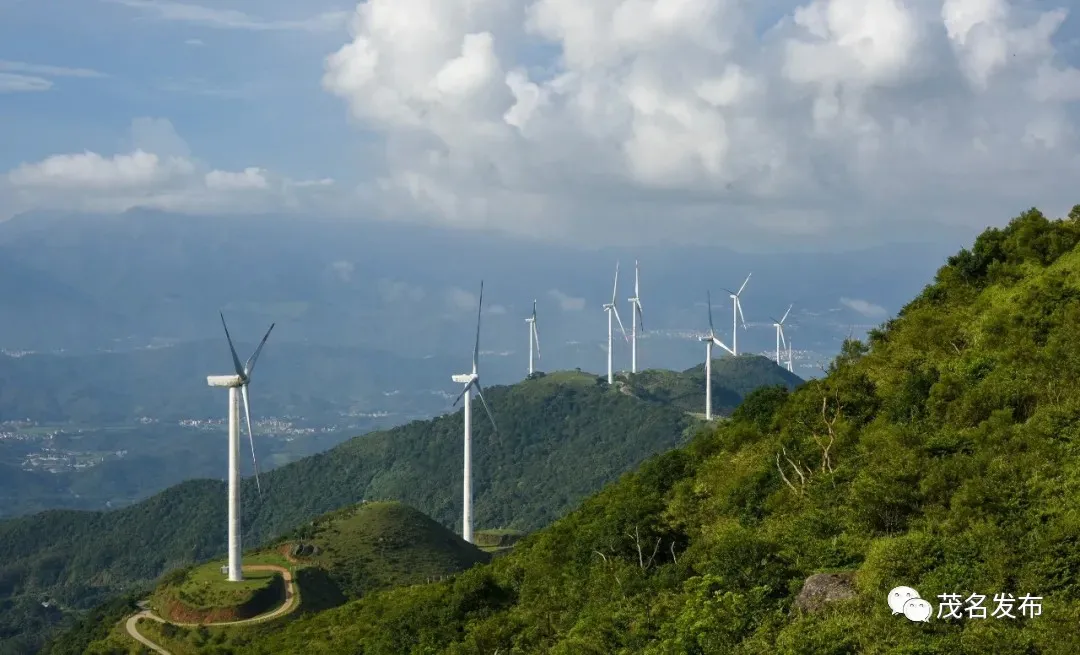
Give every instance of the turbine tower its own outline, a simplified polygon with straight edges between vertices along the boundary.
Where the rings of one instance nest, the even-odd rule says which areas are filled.
[[[778,366],[782,366],[781,357],[781,345],[782,341],[786,349],[787,344],[783,330],[783,324],[790,312],[793,305],[789,305],[789,307],[780,320],[773,319],[773,325],[776,329],[776,363]]]
[[[530,377],[534,372],[534,351],[537,361],[541,359],[537,327],[536,299],[534,299],[532,316],[524,320],[529,326],[529,365],[528,370]]]
[[[607,371],[608,385],[613,384],[613,317],[617,321],[625,339],[629,342],[629,338],[618,314],[616,304],[619,263],[617,262],[616,267],[612,299],[610,303],[604,305],[603,307],[608,316],[607,351]]]
[[[793,372],[792,353],[792,345],[789,339],[787,342],[787,358],[786,367],[789,372]]]
[[[635,259],[635,284],[634,297],[628,299],[631,304],[632,314],[632,328],[631,332],[632,358],[632,362],[631,373],[637,373],[637,337],[639,330],[644,331],[639,288],[639,278],[638,263]]]
[[[451,376],[453,381],[464,384],[464,388],[454,402],[454,407],[464,398],[463,412],[464,424],[464,444],[463,525],[462,536],[465,541],[473,543],[472,535],[473,529],[472,507],[471,464],[471,391],[474,387],[477,395],[481,401],[496,433],[498,429],[494,418],[483,395],[478,372],[479,339],[480,331],[480,314],[482,310],[483,282],[481,282],[478,312],[476,340],[473,353],[471,373]]]
[[[706,387],[706,420],[712,420],[711,370],[712,350],[714,345],[734,355],[734,351],[728,347],[716,337],[713,324],[711,298],[711,293],[707,292],[709,326],[709,333],[705,336],[698,339],[706,343],[706,356],[705,365]]]
[[[746,326],[741,307],[740,296],[748,282],[752,274],[748,274],[742,285],[737,292],[726,289],[733,301],[733,341],[731,350],[731,354],[737,356],[737,327],[740,319],[745,330]]]
[[[228,580],[232,582],[242,581],[240,511],[240,470],[239,466],[240,448],[239,404],[242,399],[255,473],[257,488],[261,492],[251,426],[248,396],[248,386],[255,363],[274,326],[272,324],[246,363],[241,365],[222,313],[221,318],[233,361],[235,374],[219,376],[207,376],[208,385],[214,387],[225,387],[229,389],[228,435]]]

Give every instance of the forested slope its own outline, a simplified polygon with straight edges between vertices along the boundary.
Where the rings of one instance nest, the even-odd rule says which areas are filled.
[[[1080,210],[1077,206],[1068,219],[1052,223],[1035,210],[980,236],[973,248],[953,256],[923,293],[864,343],[849,340],[825,377],[792,391],[759,390],[738,409],[733,420],[701,431],[689,446],[656,457],[583,503],[578,510],[520,542],[512,553],[446,582],[383,592],[287,625],[272,636],[230,644],[237,653],[542,653],[556,655],[755,653],[1075,654],[1080,646],[1080,387]],[[809,575],[827,571],[852,572],[850,596],[812,612],[795,607],[795,599]],[[898,584],[916,588],[936,609],[927,625],[891,614],[885,595]],[[987,619],[939,619],[939,594],[986,595]],[[991,617],[996,594],[1042,596],[1042,614],[1032,619]]]
[[[631,397],[587,374],[565,373],[488,390],[486,396],[499,422],[499,435],[493,433],[478,404],[474,409],[474,509],[477,528],[506,527],[535,531],[576,506],[580,500],[650,456],[679,444],[692,420],[681,410]],[[0,644],[20,643],[24,653],[44,635],[63,610],[87,608],[135,585],[151,581],[166,570],[213,557],[224,551],[226,532],[226,489],[222,482],[202,480],[182,483],[135,505],[111,512],[54,511],[0,522]],[[331,450],[272,471],[262,477],[262,496],[256,493],[254,480],[245,479],[242,488],[244,543],[247,548],[277,537],[320,514],[364,500],[391,499],[408,503],[449,528],[460,530],[462,420],[460,412],[358,437]]]

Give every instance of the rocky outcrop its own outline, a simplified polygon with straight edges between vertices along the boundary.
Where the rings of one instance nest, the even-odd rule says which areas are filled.
[[[806,579],[803,586],[794,603],[795,607],[805,612],[814,613],[820,611],[830,603],[851,599],[857,595],[853,582],[854,572],[848,572],[815,574]]]

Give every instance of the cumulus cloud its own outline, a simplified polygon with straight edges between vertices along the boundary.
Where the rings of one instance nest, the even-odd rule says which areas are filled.
[[[731,0],[367,0],[353,14],[350,41],[326,58],[323,88],[345,101],[354,119],[386,136],[386,171],[372,187],[389,213],[420,213],[461,225],[492,226],[536,234],[604,234],[606,239],[709,238],[702,226],[724,227],[727,241],[767,238],[781,232],[795,238],[838,233],[912,231],[932,222],[977,227],[1009,208],[1066,202],[1080,168],[1077,139],[1080,73],[1059,47],[1066,11],[998,0],[819,0],[779,3],[782,12],[763,31],[760,11],[776,15],[777,3],[748,3]],[[616,219],[625,228],[610,236],[605,228]]]
[[[584,298],[571,296],[557,289],[552,289],[548,291],[548,295],[556,301],[562,311],[580,311],[584,309],[586,302]]]
[[[888,311],[882,306],[860,299],[851,299],[846,297],[840,299],[840,303],[846,307],[864,316],[871,318],[883,318],[888,315]]]
[[[139,118],[133,121],[127,143],[130,151],[108,154],[87,151],[52,155],[36,162],[24,162],[8,172],[0,181],[0,194],[14,199],[14,207],[0,207],[9,212],[32,208],[48,208],[99,211],[121,211],[137,206],[189,212],[234,212],[263,211],[295,203],[297,196],[309,186],[316,190],[324,184],[308,185],[276,176],[262,168],[250,167],[240,171],[216,170],[192,156],[188,147],[167,119]]]

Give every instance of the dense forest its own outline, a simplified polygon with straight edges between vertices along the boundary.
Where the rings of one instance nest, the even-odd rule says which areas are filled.
[[[864,342],[849,339],[825,377],[790,392],[778,387],[754,392],[728,421],[701,428],[689,444],[650,459],[550,526],[526,537],[511,553],[444,582],[377,592],[357,601],[290,622],[270,635],[236,635],[216,653],[529,653],[561,655],[753,653],[1070,654],[1080,652],[1080,514],[1080,390],[1072,383],[1080,374],[1080,205],[1065,219],[1053,222],[1032,209],[1002,228],[986,230],[973,246],[951,257],[924,291]],[[914,587],[937,609],[926,624],[891,614],[885,595],[898,584]],[[938,595],[986,596],[987,618],[944,618]],[[996,594],[1041,596],[1042,614],[1031,618],[1014,607],[1010,619],[991,615]],[[838,587],[814,603],[801,593],[809,576],[835,572]]]
[[[584,498],[650,456],[683,443],[695,420],[679,408],[638,398],[622,381],[610,388],[604,379],[590,374],[569,372],[542,375],[510,387],[492,387],[486,394],[500,426],[496,434],[485,420],[474,421],[474,509],[477,528],[512,528],[529,531],[545,526],[575,507]],[[0,523],[0,644],[23,653],[39,642],[66,612],[84,610],[134,586],[149,583],[162,572],[215,556],[225,550],[225,485],[214,481],[188,481],[127,508],[109,512],[52,511]],[[406,502],[456,531],[460,526],[462,421],[460,412],[355,438],[325,453],[300,460],[262,476],[261,496],[249,478],[242,487],[244,543],[251,546],[277,538],[319,515],[363,500],[390,499]],[[776,383],[780,369],[762,358],[755,358],[761,384]]]

